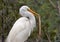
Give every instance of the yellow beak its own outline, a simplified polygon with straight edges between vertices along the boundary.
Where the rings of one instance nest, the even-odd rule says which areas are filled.
[[[27,10],[32,13],[34,14],[32,15],[38,16],[40,14],[38,14],[32,10],[30,9]]]

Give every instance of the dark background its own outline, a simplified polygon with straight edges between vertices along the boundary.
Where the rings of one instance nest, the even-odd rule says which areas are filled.
[[[42,23],[41,22],[42,26],[42,39],[41,37],[42,41],[41,42],[60,42],[59,39],[60,41],[60,0],[0,0],[0,41],[3,40],[5,40],[11,28],[17,19],[21,17],[19,14],[19,9],[22,5],[26,5],[33,9],[33,10],[39,14],[40,14]],[[37,37],[37,29],[35,29],[33,33],[31,35],[27,41],[30,42],[36,42],[37,40],[36,41]],[[36,26],[36,28],[37,28],[37,27]],[[47,40],[48,41],[46,41],[46,40]]]

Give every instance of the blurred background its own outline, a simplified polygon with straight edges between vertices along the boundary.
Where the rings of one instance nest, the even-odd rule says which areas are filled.
[[[6,38],[10,30],[17,19],[21,17],[19,14],[19,9],[21,6],[22,5],[26,4],[28,6],[33,9],[33,10],[39,14],[40,14],[41,18],[41,22],[42,28],[41,26],[42,30],[42,34],[41,41],[39,42],[60,42],[60,0],[0,0],[0,42],[4,42],[4,41]],[[38,34],[37,36],[37,28],[36,30],[37,26],[34,30],[34,31],[26,42],[36,42],[37,38]]]

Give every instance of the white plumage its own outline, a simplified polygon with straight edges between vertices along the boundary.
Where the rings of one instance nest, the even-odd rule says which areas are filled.
[[[28,10],[30,10],[31,9],[27,6],[22,6],[19,10],[19,14],[24,17],[19,18],[14,24],[12,28],[9,33],[8,38],[7,36],[6,42],[23,42],[27,40],[31,33],[32,30],[33,32],[33,29],[36,25],[36,21],[34,16],[32,12]],[[27,19],[27,17],[28,17],[28,18]]]

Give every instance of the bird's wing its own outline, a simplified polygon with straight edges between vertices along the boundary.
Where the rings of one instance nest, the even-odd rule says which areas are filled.
[[[7,40],[8,39],[12,39],[10,41],[14,39],[17,34],[23,31],[27,28],[26,25],[26,24],[28,21],[28,19],[24,17],[19,19],[18,19],[13,26],[10,32],[9,33]],[[29,24],[28,23],[28,25],[29,25]]]

